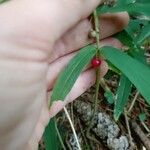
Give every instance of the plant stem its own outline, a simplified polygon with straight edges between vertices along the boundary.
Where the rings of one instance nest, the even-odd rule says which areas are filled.
[[[97,54],[95,55],[97,55],[101,54],[99,53],[100,45],[100,32],[99,27],[100,23],[98,15],[96,10],[95,9],[93,13],[94,19],[94,26],[96,33],[96,42],[97,50]],[[100,56],[98,56],[98,57],[99,57]]]
[[[91,137],[89,133],[92,126],[93,121],[96,113],[97,112],[98,98],[100,83],[100,67],[99,67],[97,68],[96,69],[96,81],[95,83],[96,87],[95,94],[94,103],[93,114],[91,118],[91,120],[89,126],[87,130],[87,136],[88,138],[96,143],[98,143],[98,142],[95,138]],[[94,19],[94,28],[96,29],[94,29],[96,32],[96,38],[95,36],[96,40],[96,48],[97,46],[96,58],[99,58],[100,56],[100,51],[99,53],[100,45],[100,39],[99,24],[99,18],[96,10],[95,9],[93,13]]]
[[[66,148],[64,144],[60,133],[58,129],[56,119],[55,120],[55,128],[60,142],[63,149],[64,150],[66,150]]]
[[[99,58],[100,56],[100,51],[99,53],[100,45],[100,32],[99,28],[100,24],[98,15],[96,10],[94,10],[93,14],[94,18],[94,22],[96,34],[96,40],[97,50],[96,57]],[[100,68],[99,66],[96,70],[96,84],[95,82],[96,86],[95,97],[94,106],[94,110],[93,112],[94,116],[97,110],[98,98],[100,83]]]
[[[97,48],[96,57],[99,58],[100,56],[99,50],[100,48],[100,41],[99,26],[99,18],[96,10],[95,9],[93,13],[94,19],[94,23],[96,34],[96,44]],[[98,68],[100,67],[96,68],[96,83],[95,81],[96,86],[95,95],[94,106],[93,115],[94,116],[97,110],[98,98],[100,83],[100,68]],[[95,117],[91,117],[93,118]]]
[[[150,130],[147,125],[143,122],[141,122],[141,123],[147,132],[150,133]]]
[[[69,122],[73,133],[76,141],[77,142],[78,150],[81,150],[81,146],[80,146],[78,138],[76,132],[74,128],[74,126],[72,122],[69,114],[66,108],[65,107],[63,108],[67,118]]]

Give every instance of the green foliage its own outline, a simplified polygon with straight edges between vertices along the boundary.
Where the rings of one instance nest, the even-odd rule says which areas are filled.
[[[116,38],[120,40],[118,41],[120,41],[126,46],[128,50],[127,51],[128,54],[135,58],[139,60],[143,63],[147,65],[146,60],[146,56],[145,58],[144,51],[139,47],[141,46],[138,46],[134,39],[135,38],[130,36],[132,35],[130,34],[125,30],[123,30],[123,31],[115,35]]]
[[[140,113],[139,116],[140,121],[143,122],[146,120],[146,114],[144,113]]]
[[[81,72],[90,61],[92,59],[96,52],[96,49],[94,45],[88,45],[80,50],[78,54],[73,58],[65,68],[60,74],[57,81],[56,82],[54,87],[53,90],[51,98],[51,102],[58,100],[64,100],[66,96],[70,91],[74,84]]]
[[[150,22],[148,20],[138,19],[130,19],[128,26],[125,28],[125,31],[133,38],[131,39],[135,41],[135,37],[139,37],[138,36],[142,28],[144,28],[144,26],[145,26]]]
[[[128,55],[115,48],[111,47],[103,47],[101,51],[101,54],[115,66],[126,76],[128,77],[131,82],[135,85],[139,92],[141,92],[141,93],[147,102],[150,104],[150,88],[149,90],[150,84],[150,79],[149,81],[150,74],[150,70],[148,66],[146,65],[145,65],[136,59],[135,59]]]
[[[104,47],[99,51],[108,63],[111,70],[115,72],[119,75],[121,74],[120,79],[120,84],[117,89],[115,102],[114,107],[114,116],[115,120],[118,120],[126,104],[127,104],[129,95],[131,91],[132,84],[134,84],[137,89],[142,95],[144,97],[148,104],[150,104],[150,69],[146,62],[146,59],[144,55],[144,51],[140,48],[143,43],[146,39],[150,37],[150,0],[117,0],[115,4],[111,6],[109,5],[104,5],[97,8],[98,13],[101,14],[109,12],[112,13],[127,11],[132,17],[128,26],[121,32],[114,36],[119,39],[127,48],[128,50],[124,52],[115,48],[111,47]],[[85,67],[90,61],[95,54],[96,53],[96,49],[94,45],[88,45],[80,50],[78,54],[74,57],[60,74],[57,80],[53,89],[51,98],[50,103],[58,100],[64,100],[67,95],[70,91],[78,77]],[[43,137],[45,144],[47,150],[60,150],[59,143],[56,133],[54,119],[52,119],[48,125],[45,130]],[[104,95],[110,105],[114,103],[114,96],[110,91],[106,91]],[[139,116],[140,121],[145,121],[146,117],[146,113],[141,113]],[[6,2],[8,0],[0,0],[0,3]]]
[[[142,3],[150,3],[150,1],[148,0],[136,0],[137,2]]]
[[[116,5],[119,6],[121,6],[131,4],[135,2],[135,0],[118,0],[117,2],[116,0]]]
[[[150,38],[150,21],[144,20],[134,19],[136,20],[131,19],[129,24],[128,27],[126,27],[125,31],[129,34],[131,42],[132,41],[134,41],[132,47],[136,45],[138,46],[142,45],[143,41],[145,41],[149,36]],[[124,37],[123,37],[122,40],[126,38]]]
[[[123,74],[122,74],[120,78],[120,80],[118,88],[116,94],[115,104],[114,111],[114,117],[116,121],[118,120],[121,114],[122,113],[125,106],[127,104],[129,95],[130,95],[132,84],[128,78]]]
[[[115,5],[113,6],[115,7],[104,6],[98,7],[97,10],[99,14],[108,13],[106,12],[113,13],[126,11],[130,14],[134,14],[137,13],[142,14],[146,16],[150,16],[150,12],[149,10],[150,6],[150,2],[148,3],[141,3],[130,1],[127,2],[119,1],[120,2]]]
[[[115,48],[111,47],[103,47],[100,52],[107,61],[111,70],[115,72],[119,75],[121,71],[120,82],[116,93],[116,97],[114,107],[114,116],[115,120],[118,120],[126,104],[127,104],[129,95],[131,91],[132,84],[134,84],[139,92],[143,95],[148,104],[150,104],[150,79],[149,81],[150,73],[150,69],[146,62],[146,59],[144,55],[144,51],[140,48],[143,43],[146,39],[150,37],[150,0],[117,0],[115,4],[111,6],[109,5],[104,5],[97,8],[97,12],[100,14],[107,13],[107,12],[112,13],[127,11],[131,15],[138,19],[130,19],[130,23],[129,23],[128,27],[121,32],[114,36],[119,39],[125,46],[127,46],[128,51],[124,52]],[[82,71],[96,53],[96,49],[94,45],[90,45],[81,49],[79,53],[74,57],[60,74],[57,80],[53,89],[51,98],[51,102],[59,100],[64,100],[67,95],[70,91],[78,77]],[[52,118],[45,130],[43,137],[45,144],[47,150],[59,150],[60,148],[58,144],[59,142],[56,134],[54,118],[53,120]],[[106,91],[104,95],[110,105],[114,103],[114,96],[110,91]],[[145,121],[146,117],[146,113],[141,113],[139,116],[140,121]],[[0,4],[1,3],[5,2],[9,0],[0,0]]]
[[[128,47],[128,49],[127,53],[138,60],[146,65],[147,65],[145,55],[144,57],[144,52],[140,47],[140,46],[137,41],[138,38],[141,39],[139,38],[141,30],[141,25],[145,27],[143,27],[143,30],[148,23],[148,21],[142,21],[138,19],[133,20],[131,19],[129,24],[127,28],[126,26],[126,29],[119,33],[114,36],[119,39],[124,45]],[[123,108],[126,104],[127,103],[127,99],[126,98],[126,102],[122,100],[122,102],[121,103],[121,98],[118,104],[120,101],[120,105],[122,105],[122,107],[119,111],[119,103],[117,107],[117,104],[116,103],[114,110],[114,116],[115,120],[118,120],[121,113],[123,112]],[[128,90],[124,90],[124,93],[122,93],[123,95],[130,94]],[[131,82],[129,80],[127,81],[130,82],[131,85]],[[118,87],[118,89],[120,88],[122,87]]]
[[[48,125],[45,130],[43,137],[43,138],[45,145],[45,149],[48,150],[59,150],[59,141],[57,137],[57,133],[55,127],[55,123],[54,119],[55,118],[51,119]]]
[[[136,40],[137,44],[140,44],[138,45],[142,44],[142,43],[146,38],[150,37],[150,23],[148,24],[141,30],[139,35],[138,36]]]
[[[122,52],[122,51],[112,47],[103,47],[100,51],[104,58],[105,58],[121,71],[124,75],[121,76],[120,85],[117,91],[117,97],[115,105],[114,116],[116,120],[118,119],[123,110],[123,109],[127,102],[129,94],[130,94],[132,82],[134,84],[141,93],[148,103],[150,104],[150,88],[149,90],[150,82],[149,78],[150,74],[150,70],[148,66],[143,63],[142,63],[135,58],[133,58],[130,56]],[[60,92],[62,91],[61,95],[58,95],[59,96],[64,96],[63,99],[68,94],[66,91],[64,95],[63,93],[64,88],[68,87],[68,92],[71,89],[75,81],[86,64],[89,63],[90,59],[94,56],[95,52],[95,47],[90,45],[84,49],[84,48],[71,60],[69,64],[64,70],[65,71],[61,73],[61,78],[58,79],[59,83],[58,81],[56,85],[58,87]],[[113,103],[113,99],[110,93],[106,92],[105,95],[107,99],[110,103]],[[74,79],[72,80],[72,69],[74,74],[76,72]],[[53,93],[56,95],[56,99],[57,101],[57,90],[56,88],[56,93]],[[70,84],[66,86],[61,86],[66,84]],[[80,61],[80,60],[84,61],[82,64]],[[89,57],[85,57],[85,54],[87,56]],[[73,67],[74,68],[76,69],[74,71]],[[66,76],[69,74],[69,77]],[[138,71],[141,70],[143,71]]]
[[[109,104],[113,104],[114,102],[114,97],[112,92],[110,91],[106,91],[104,94],[104,95],[107,100]]]
[[[130,48],[134,49],[135,45],[134,41],[130,34],[125,30],[121,31],[123,32],[117,33],[114,37],[116,38],[126,46],[130,49]]]

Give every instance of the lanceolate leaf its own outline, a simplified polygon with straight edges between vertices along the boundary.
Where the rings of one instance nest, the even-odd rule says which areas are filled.
[[[96,52],[96,47],[95,49],[94,45],[90,45],[81,49],[77,55],[73,58],[61,73],[58,78],[52,92],[51,101],[52,102],[58,100],[64,100],[66,96],[69,92],[73,86],[74,84],[81,72],[84,68],[90,61],[95,54]]]
[[[134,48],[135,44],[134,43],[133,37],[132,39],[131,34],[129,36],[129,32],[128,34],[126,30],[124,30],[120,32],[115,35],[115,38],[119,39],[119,41],[121,41],[124,45],[129,47],[130,48]]]
[[[122,113],[125,106],[127,104],[129,95],[131,91],[132,84],[128,78],[124,75],[122,74],[120,78],[120,80],[118,88],[116,94],[115,104],[114,111],[114,117],[116,121],[118,120],[121,114]]]
[[[141,31],[141,32],[138,36],[136,40],[138,44],[141,44],[144,40],[150,36],[150,23],[144,27]]]
[[[137,88],[140,93],[141,91],[141,93],[147,102],[150,104],[150,70],[148,66],[142,63],[128,55],[115,48],[111,47],[104,47],[100,49],[103,56],[107,59],[115,66],[124,74],[128,77],[128,78]]]

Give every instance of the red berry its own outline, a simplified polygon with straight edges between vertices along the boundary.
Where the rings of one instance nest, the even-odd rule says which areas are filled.
[[[93,58],[91,61],[92,67],[95,68],[101,65],[101,60],[97,58]]]

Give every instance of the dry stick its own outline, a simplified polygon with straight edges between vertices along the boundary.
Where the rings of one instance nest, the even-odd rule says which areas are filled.
[[[73,107],[73,103],[74,102],[70,103],[70,110],[72,123],[74,124],[74,116]]]
[[[67,135],[65,139],[67,146],[69,150],[72,150],[72,146],[71,148],[69,141],[68,143],[68,132]]]
[[[77,118],[79,126],[81,133],[82,136],[85,143],[87,147],[87,149],[91,149],[90,148],[88,144],[87,140],[84,133],[83,128],[82,126],[79,118]]]
[[[107,91],[111,92],[111,91],[106,82],[104,78],[102,78],[101,81],[101,85],[104,90]]]
[[[132,127],[135,132],[139,137],[142,142],[143,143],[147,150],[150,150],[150,140],[148,138],[141,129],[139,125],[134,121],[132,121],[131,124]]]
[[[136,93],[130,107],[128,110],[128,114],[129,114],[134,106],[135,102],[136,101],[138,96],[139,96],[139,92],[136,92]],[[144,122],[141,122],[141,123],[146,130],[146,131],[150,133],[150,129],[148,128]]]
[[[77,142],[78,150],[81,150],[81,146],[80,146],[78,138],[76,132],[74,128],[74,126],[72,122],[69,114],[66,108],[65,107],[63,108],[67,118],[69,122],[73,133],[76,141]]]
[[[136,93],[130,107],[128,110],[128,114],[129,114],[134,106],[135,102],[136,101],[139,94],[139,92],[136,92]]]
[[[141,122],[141,123],[147,132],[150,133],[150,130],[146,124],[142,121]]]
[[[88,139],[89,139],[99,144],[100,142],[94,138],[90,136],[90,132],[89,134],[92,124],[92,123],[94,119],[95,114],[97,110],[98,98],[99,89],[100,85],[100,70],[99,66],[96,70],[96,89],[95,94],[94,107],[93,114],[91,120],[91,121],[87,130],[87,133],[86,134]],[[100,56],[99,50],[100,48],[100,42],[99,27],[99,20],[98,15],[96,10],[95,9],[93,13],[94,19],[94,23],[96,35],[95,39],[96,37],[96,42],[97,48],[96,57],[99,58]]]
[[[130,127],[129,123],[126,109],[124,107],[124,113],[126,125],[129,137],[129,140],[131,148],[132,148],[136,145],[133,144],[131,133]]]

